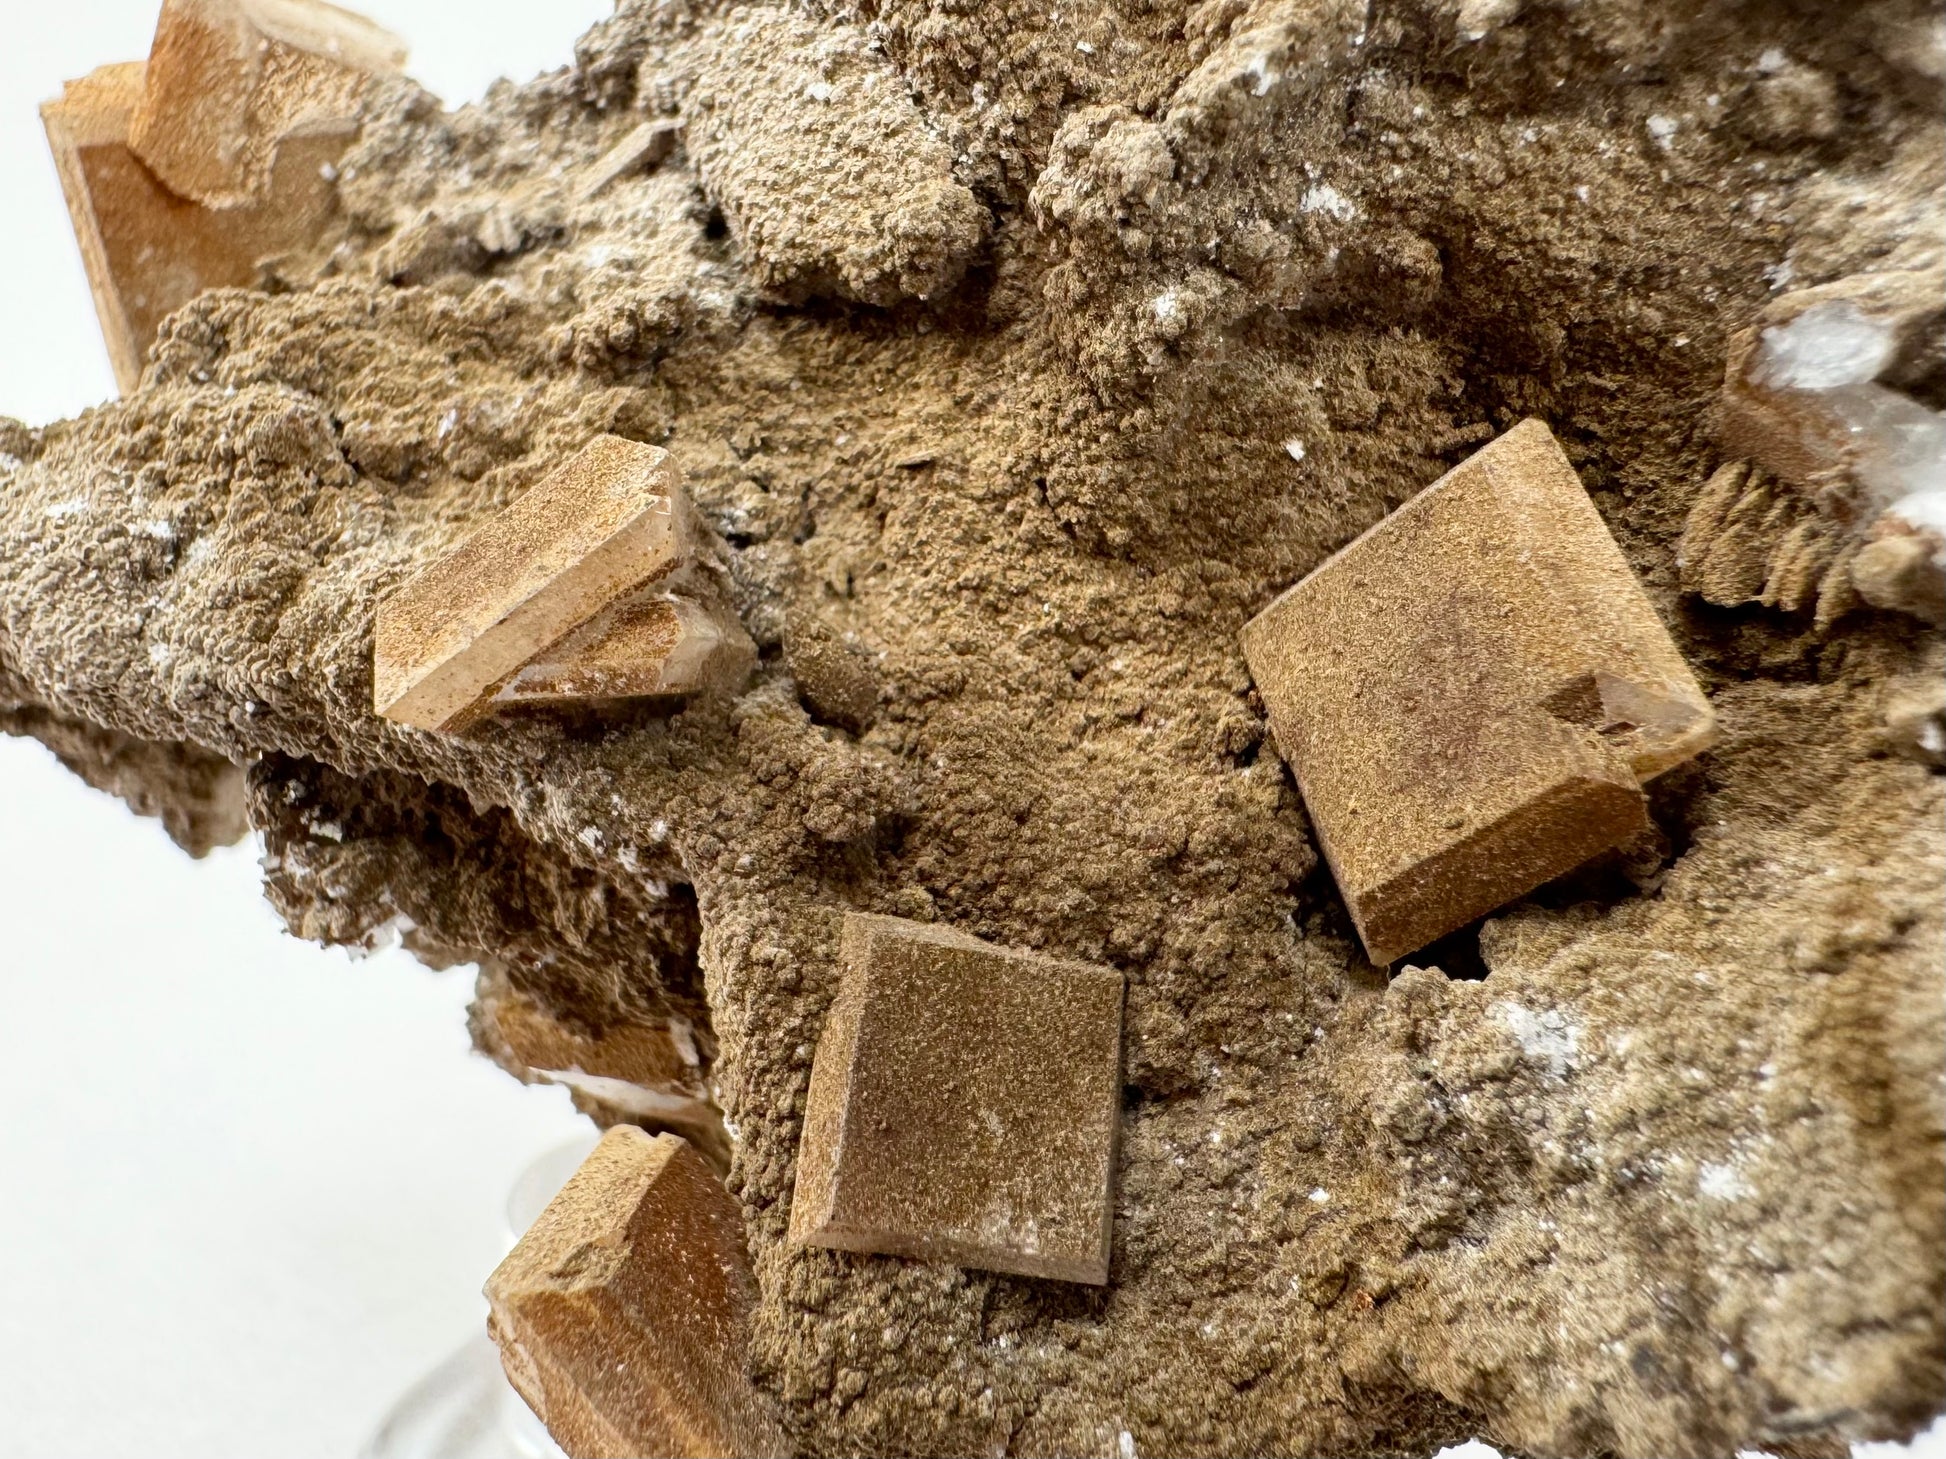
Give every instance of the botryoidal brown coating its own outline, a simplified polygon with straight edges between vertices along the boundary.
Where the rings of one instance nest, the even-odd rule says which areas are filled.
[[[1674,549],[1709,474],[1725,350],[1783,279],[1812,286],[1876,263],[1888,238],[1937,236],[1941,100],[1921,7],[1354,4],[984,5],[956,11],[892,0],[863,23],[827,6],[803,14],[858,56],[855,24],[989,220],[979,237],[942,225],[925,257],[974,249],[932,302],[785,301],[773,278],[845,277],[830,232],[805,232],[772,261],[686,148],[582,191],[643,121],[680,116],[729,10],[630,4],[582,41],[574,66],[453,113],[393,82],[339,170],[350,243],[279,293],[206,295],[163,326],[147,384],[126,400],[40,432],[0,423],[0,679],[16,706],[256,763],[251,804],[278,828],[277,905],[302,928],[358,941],[406,906],[428,956],[511,956],[521,991],[588,1039],[683,1012],[724,1113],[757,1285],[750,1371],[801,1453],[1422,1453],[1475,1432],[1529,1453],[1708,1454],[1911,1432],[1945,1397],[1941,782],[1886,727],[1945,666],[1936,633],[1853,601],[1829,619],[1683,594]],[[1265,727],[1235,634],[1281,591],[1491,438],[1531,415],[1549,424],[1713,704],[1723,738],[1649,796],[1667,852],[1578,872],[1423,956],[1447,969],[1385,977],[1365,963]],[[789,1203],[811,1060],[837,983],[840,910],[893,914],[1126,975],[1124,1095],[1109,1282],[1099,1289],[789,1245]],[[764,658],[744,692],[665,713],[510,712],[458,738],[388,726],[370,711],[374,603],[604,430],[668,448],[729,550],[739,612]],[[862,736],[806,714],[782,648],[800,614],[869,654],[877,712]],[[885,130],[844,126],[856,232],[914,212]],[[872,107],[837,76],[825,107]],[[471,866],[521,897],[495,906]]]

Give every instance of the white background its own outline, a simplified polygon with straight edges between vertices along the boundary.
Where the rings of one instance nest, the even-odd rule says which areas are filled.
[[[0,1455],[37,1459],[351,1456],[401,1389],[479,1328],[479,1285],[500,1252],[503,1196],[531,1157],[587,1130],[558,1089],[525,1089],[468,1051],[463,1014],[471,983],[464,969],[435,976],[397,951],[359,962],[290,940],[260,898],[254,844],[190,862],[158,828],[67,776],[38,744],[0,737]],[[80,412],[114,390],[35,105],[96,65],[146,55],[157,0],[9,1],[0,64],[0,411],[37,424]],[[480,94],[495,75],[525,76],[568,61],[574,36],[609,10],[606,0],[364,0],[361,8],[411,42],[415,76],[453,103]],[[1946,1459],[1938,1428],[1916,1451]]]

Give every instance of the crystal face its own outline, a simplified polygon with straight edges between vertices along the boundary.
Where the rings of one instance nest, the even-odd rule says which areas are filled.
[[[1243,650],[1335,877],[1372,962],[1392,962],[1648,829],[1642,783],[1699,753],[1715,738],[1711,707],[1550,431],[1530,420],[1491,443],[1328,560],[1243,628]]]

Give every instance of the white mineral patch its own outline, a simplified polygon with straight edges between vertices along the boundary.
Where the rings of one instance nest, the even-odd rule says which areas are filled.
[[[591,1075],[576,1067],[565,1069],[533,1069],[534,1074],[600,1101],[631,1116],[664,1120],[675,1119],[705,1122],[714,1116],[708,1105],[692,1097],[671,1094],[610,1076]]]
[[[1697,1185],[1699,1194],[1710,1199],[1725,1201],[1741,1200],[1752,1194],[1752,1190],[1734,1165],[1729,1163],[1705,1163],[1699,1167]]]
[[[1913,527],[1932,531],[1946,540],[1946,490],[1933,489],[1910,494],[1894,502],[1888,510]]]
[[[1300,462],[1305,459],[1306,449],[1303,442],[1295,439],[1291,439],[1284,442],[1284,449],[1294,462]]]
[[[1182,310],[1179,291],[1171,289],[1157,296],[1151,301],[1150,308],[1152,314],[1158,321],[1167,324],[1173,324],[1181,318]]]
[[[347,948],[349,956],[354,960],[360,960],[377,953],[389,950],[401,944],[404,935],[417,929],[418,923],[401,911],[373,927],[360,942]]]
[[[1679,129],[1679,124],[1676,119],[1662,114],[1655,114],[1648,117],[1646,122],[1647,130],[1659,145],[1667,149]]]
[[[1545,1065],[1552,1078],[1562,1078],[1578,1063],[1580,1027],[1560,1010],[1535,1011],[1516,1003],[1503,1001],[1493,1005],[1493,1010],[1508,1028],[1526,1056],[1534,1062]]]
[[[1348,221],[1357,215],[1358,209],[1355,203],[1330,184],[1316,184],[1307,190],[1301,202],[1302,210],[1308,213],[1322,212],[1340,221]]]
[[[689,1067],[700,1067],[700,1056],[694,1040],[693,1025],[689,1019],[678,1015],[668,1019],[669,1037],[679,1056]]]
[[[1896,344],[1895,332],[1887,322],[1872,317],[1851,300],[1827,300],[1811,306],[1789,323],[1764,331],[1754,375],[1756,383],[1770,387],[1821,390],[1873,381],[1891,360]]]
[[[1838,299],[1815,303],[1788,323],[1765,330],[1751,372],[1752,383],[1768,388],[1819,392],[1820,404],[1850,436],[1854,472],[1870,503],[1882,509],[1893,506],[1917,526],[1938,521],[1943,503],[1928,499],[1946,491],[1946,417],[1876,380],[1892,361],[1897,348],[1896,332],[1887,321],[1874,317],[1852,300]]]
[[[1456,16],[1456,30],[1461,39],[1475,43],[1515,19],[1520,12],[1522,0],[1462,0]]]
[[[1823,393],[1825,402],[1837,414],[1854,439],[1858,478],[1872,500],[1886,506],[1914,497],[1946,493],[1946,416],[1928,409],[1904,394],[1873,383],[1842,386]]]

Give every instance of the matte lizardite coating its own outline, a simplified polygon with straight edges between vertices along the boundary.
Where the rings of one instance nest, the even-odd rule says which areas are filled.
[[[447,556],[431,564],[380,604],[375,631],[374,698],[378,713],[402,723],[438,730],[458,729],[478,715],[517,672],[622,599],[650,583],[670,580],[691,563],[697,536],[676,462],[661,448],[604,435],[484,525]]]
[[[1243,648],[1283,755],[1293,768],[1314,828],[1372,960],[1393,961],[1648,829],[1641,783],[1704,750],[1714,739],[1714,717],[1697,683],[1550,431],[1531,419],[1498,438],[1325,562],[1243,628]]]
[[[768,1456],[788,1452],[780,1430],[746,1373],[752,1286],[739,1210],[713,1171],[682,1138],[619,1125],[611,1129],[488,1280],[489,1325],[511,1382],[573,1459],[630,1459],[634,1456]]]
[[[1107,1282],[1119,1113],[1123,979],[1119,972],[993,946],[947,928],[880,916],[848,914],[841,934],[842,982],[815,1054],[792,1205],[791,1236],[801,1243],[1098,1284]]]

